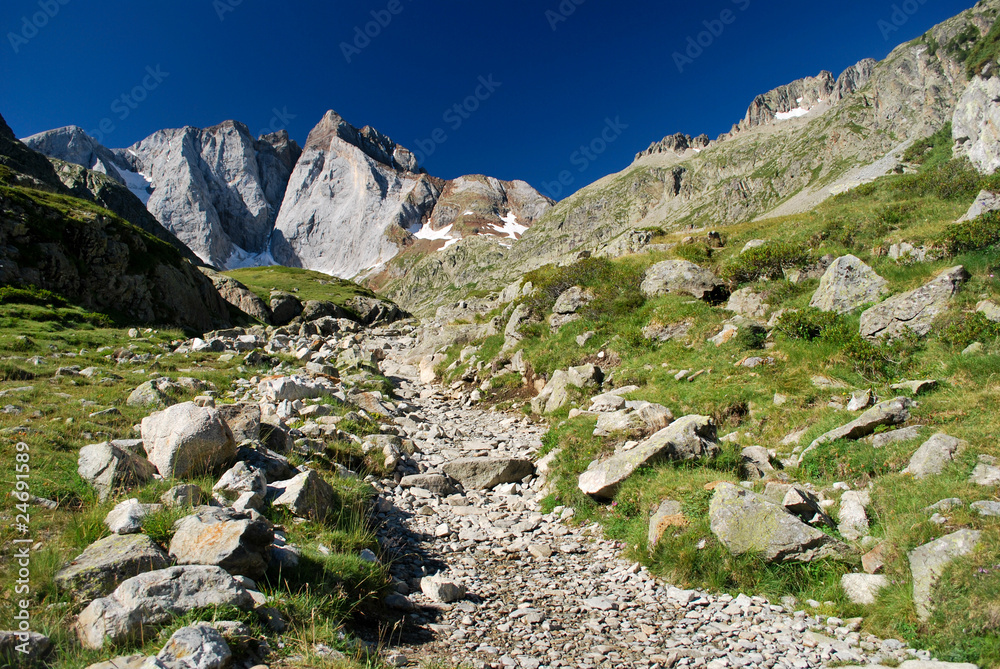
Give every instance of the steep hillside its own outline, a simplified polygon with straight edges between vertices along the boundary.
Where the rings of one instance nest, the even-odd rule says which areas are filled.
[[[406,307],[425,314],[432,312],[433,295],[443,292],[452,297],[462,296],[461,278],[479,273],[478,290],[496,289],[528,270],[566,259],[577,253],[598,252],[629,229],[726,226],[772,215],[786,215],[809,210],[831,194],[885,174],[899,166],[902,152],[912,140],[931,134],[949,121],[968,82],[965,59],[994,23],[1000,3],[989,0],[937,26],[916,41],[899,46],[882,62],[862,61],[835,78],[827,72],[789,84],[757,97],[732,131],[711,142],[707,137],[669,136],[638,155],[634,163],[620,173],[607,176],[557,204],[509,250],[451,249],[416,261],[400,258],[397,263],[408,263],[406,277],[384,283],[385,290]]]

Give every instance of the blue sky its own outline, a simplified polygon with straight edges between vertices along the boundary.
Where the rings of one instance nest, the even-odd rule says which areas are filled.
[[[327,109],[334,109],[356,126],[372,125],[421,155],[428,172],[448,179],[469,172],[527,181],[551,195],[563,195],[629,164],[635,153],[674,131],[717,136],[739,120],[756,94],[827,68],[835,74],[864,57],[883,58],[895,45],[972,6],[971,0],[856,1],[832,3],[777,0],[711,0],[703,2],[576,0],[364,0],[356,1],[172,0],[166,3],[119,0],[5,0],[0,9],[0,112],[19,137],[67,124],[81,125],[111,147],[127,146],[164,127],[207,126],[232,118],[246,123],[253,132],[284,128],[301,143]],[[553,185],[565,170],[573,182],[558,193]],[[603,152],[579,152],[603,135]]]

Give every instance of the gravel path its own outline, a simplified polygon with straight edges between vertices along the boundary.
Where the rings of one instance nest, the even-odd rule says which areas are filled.
[[[406,621],[394,659],[400,663],[436,660],[453,666],[542,668],[551,667],[768,667],[806,669],[831,663],[868,664],[886,660],[929,659],[927,652],[910,650],[897,640],[884,641],[857,633],[859,620],[821,619],[801,611],[791,612],[757,597],[718,595],[679,589],[655,580],[642,566],[620,558],[621,546],[603,539],[597,525],[579,527],[567,522],[574,510],[558,508],[545,515],[540,511],[542,481],[536,476],[520,483],[503,484],[491,490],[444,495],[417,488],[405,488],[388,481],[381,487],[380,540],[396,557],[393,567],[398,592],[386,602],[405,613]],[[522,417],[463,406],[448,390],[419,383],[417,368],[404,362],[410,338],[380,340],[389,349],[382,368],[399,382],[404,416],[395,419],[402,436],[415,440],[420,451],[413,457],[421,473],[441,473],[442,464],[461,457],[508,456],[536,459],[544,428]],[[422,593],[420,577],[438,574],[466,588],[468,593],[462,600],[445,604]]]

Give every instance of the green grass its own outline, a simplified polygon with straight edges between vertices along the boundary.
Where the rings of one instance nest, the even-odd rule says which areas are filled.
[[[345,307],[348,301],[357,296],[376,297],[375,293],[353,282],[323,274],[319,272],[297,268],[270,266],[232,270],[224,273],[242,283],[268,304],[272,289],[292,293],[301,301],[327,301]]]

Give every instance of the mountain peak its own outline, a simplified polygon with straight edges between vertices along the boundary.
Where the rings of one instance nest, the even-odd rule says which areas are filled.
[[[422,172],[416,159],[410,151],[373,127],[366,125],[360,130],[348,122],[335,111],[329,110],[309,134],[304,149],[306,151],[314,150],[326,151],[335,137],[354,146],[371,158],[398,171],[416,173]]]

